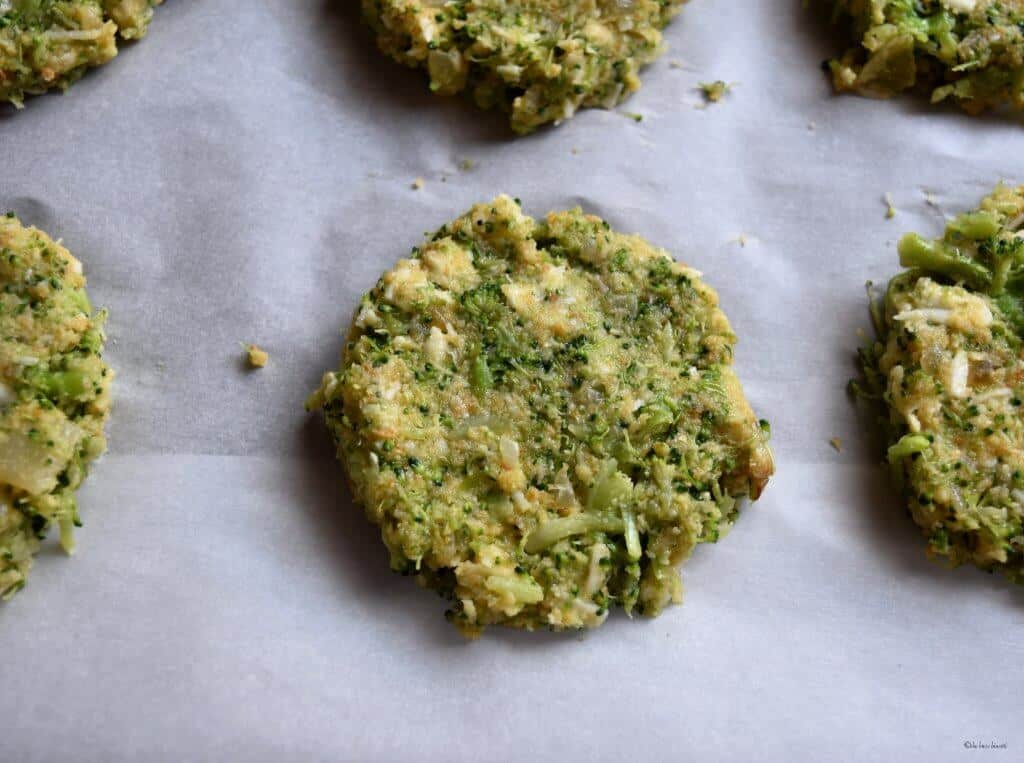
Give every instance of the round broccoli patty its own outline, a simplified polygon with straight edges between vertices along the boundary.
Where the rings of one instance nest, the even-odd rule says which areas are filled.
[[[931,242],[910,233],[899,244],[901,263],[908,269],[889,282],[882,309],[875,312],[879,340],[860,351],[867,393],[887,405],[888,458],[913,518],[927,536],[929,552],[956,565],[967,562],[988,570],[1002,570],[1012,581],[1024,582],[1024,347],[1024,188],[999,187],[974,210],[950,221],[942,238]]]
[[[922,89],[930,93],[933,102],[951,99],[970,114],[1007,103],[1019,108],[1024,107],[1024,3],[1019,0],[828,0],[834,5],[837,15],[849,23],[856,46],[829,64],[838,92],[853,92],[876,97],[887,97],[909,89]]]
[[[108,415],[113,374],[100,357],[104,341],[102,313],[93,315],[86,293],[81,264],[66,249],[35,228],[24,228],[12,214],[0,218],[0,596],[8,598],[23,587],[34,555],[52,523],[59,525],[62,545],[70,552],[72,545],[72,527],[79,524],[75,492],[85,476],[87,465],[106,449],[103,427]]]
[[[381,50],[403,64],[428,70],[431,91],[445,96],[468,90],[481,108],[500,106],[511,111],[511,128],[525,134],[542,125],[567,119],[583,106],[611,108],[640,87],[639,69],[659,56],[663,48],[661,31],[686,0],[446,0],[362,0],[364,15],[376,33]]]
[[[0,101],[8,101],[20,107],[26,94],[39,94],[55,88],[65,90],[83,75],[88,68],[106,63],[117,54],[117,35],[124,39],[140,39],[145,36],[154,7],[164,0],[0,0]]]
[[[774,469],[765,423],[756,420],[731,367],[735,337],[713,291],[691,270],[639,237],[616,234],[604,220],[574,210],[549,214],[543,223],[524,215],[517,201],[502,195],[446,225],[384,276],[362,300],[348,338],[340,371],[328,372],[307,407],[322,407],[355,496],[381,530],[395,571],[412,575],[452,600],[449,618],[468,636],[491,624],[559,629],[599,626],[613,605],[652,616],[682,596],[677,568],[698,543],[718,541],[736,519],[741,496],[757,499]]]

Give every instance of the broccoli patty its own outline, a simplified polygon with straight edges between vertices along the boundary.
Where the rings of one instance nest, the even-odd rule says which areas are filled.
[[[1006,103],[1024,108],[1024,2],[1020,0],[834,0],[836,15],[848,22],[857,46],[829,64],[836,89],[884,98],[914,87],[930,92],[933,103],[950,98],[971,114]]]
[[[882,306],[873,305],[878,339],[860,352],[867,395],[881,399],[887,408],[888,458],[914,521],[923,529],[931,555],[945,558],[952,564],[970,563],[987,570],[1000,570],[1015,582],[1024,582],[1024,421],[1024,232],[1024,188],[999,187],[974,211],[950,220],[943,237],[932,242],[908,233],[899,243],[900,262],[908,269],[890,280]]]
[[[75,495],[89,463],[105,451],[103,428],[110,406],[110,385],[114,375],[101,358],[104,336],[102,329],[104,314],[93,314],[86,294],[81,265],[66,249],[35,228],[24,228],[12,214],[0,218],[0,597],[8,598],[23,587],[40,541],[54,522],[59,526],[62,544],[69,552],[72,547],[72,527],[79,523]]]
[[[26,94],[39,94],[55,88],[65,90],[82,76],[88,68],[106,63],[117,54],[117,37],[130,40],[144,38],[155,6],[164,0],[0,0],[0,101],[8,101],[20,107]]]
[[[546,123],[558,123],[572,116],[580,107],[612,108],[640,87],[639,69],[659,56],[663,49],[661,32],[685,0],[537,0],[362,0],[364,15],[376,34],[381,50],[403,64],[427,69],[431,91],[445,96],[468,90],[481,108],[499,106],[511,112],[511,126],[516,132],[527,133]]]
[[[503,195],[448,224],[385,275],[361,300],[338,371],[328,372],[307,407],[322,408],[357,500],[381,530],[395,571],[412,575],[452,600],[449,618],[471,637],[490,624],[558,629],[598,626],[614,605],[653,616],[682,595],[677,568],[699,542],[715,542],[733,525],[742,497],[758,498],[774,469],[765,423],[757,421],[731,368],[735,338],[714,292],[693,271],[638,237],[616,234],[604,220],[574,210],[550,214],[540,223],[523,214],[518,202]]]

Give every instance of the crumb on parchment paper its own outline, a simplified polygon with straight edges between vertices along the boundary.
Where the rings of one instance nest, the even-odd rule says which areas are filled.
[[[243,346],[246,351],[248,364],[252,368],[261,368],[265,367],[269,359],[269,354],[265,351],[254,344],[244,342]]]
[[[703,82],[699,83],[698,88],[703,96],[705,103],[718,103],[733,89],[734,85],[728,84],[722,80],[717,80],[712,82]]]

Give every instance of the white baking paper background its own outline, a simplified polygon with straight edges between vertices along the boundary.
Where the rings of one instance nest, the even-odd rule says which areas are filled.
[[[79,553],[69,560],[50,546],[39,558],[26,589],[0,610],[0,761],[558,760],[589,761],[1020,760],[1024,595],[1001,580],[967,568],[951,572],[925,559],[922,540],[895,500],[866,427],[870,420],[843,393],[867,314],[863,282],[888,278],[897,267],[893,242],[907,229],[937,235],[943,215],[972,206],[1001,177],[1020,181],[1024,128],[1012,118],[972,119],[909,99],[885,102],[833,97],[819,65],[838,45],[798,0],[693,0],[666,32],[670,53],[644,73],[644,88],[618,112],[586,111],[561,127],[514,140],[500,116],[430,95],[422,77],[377,54],[351,0],[168,0],[157,12],[150,35],[62,96],[32,98],[23,112],[0,109],[0,206],[62,239],[85,264],[93,302],[110,308],[108,357],[119,373],[109,450],[82,490]],[[586,635],[492,631],[468,644],[443,619],[444,602],[391,572],[376,533],[350,503],[321,421],[301,405],[341,349],[341,333],[359,298],[421,235],[500,191],[519,196],[532,215],[580,204],[624,231],[639,232],[706,274],[740,336],[736,363],[756,412],[772,421],[779,474],[723,542],[698,549],[684,569],[687,602],[652,621],[615,616],[600,630]],[[699,110],[699,80],[737,83],[724,102]],[[244,370],[240,341],[266,347],[271,361],[262,372]],[[1007,744],[1006,750],[966,749],[968,744]],[[886,191],[899,212],[886,220]]]

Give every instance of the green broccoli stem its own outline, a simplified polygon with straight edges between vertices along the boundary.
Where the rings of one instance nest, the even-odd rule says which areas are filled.
[[[902,237],[898,245],[898,250],[901,265],[943,275],[954,281],[966,283],[973,289],[987,293],[992,285],[993,278],[991,272],[983,266],[962,256],[953,249],[940,242],[931,242],[914,233],[908,233]]]
[[[931,442],[927,436],[919,434],[907,434],[889,448],[887,454],[890,464],[896,464],[901,460],[915,454],[921,453],[927,450],[931,447]]]
[[[995,213],[984,211],[962,213],[948,224],[947,230],[955,232],[970,240],[983,241],[996,235],[1003,229],[999,218]]]

